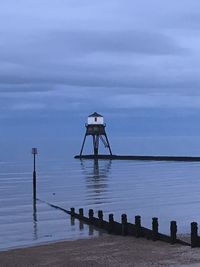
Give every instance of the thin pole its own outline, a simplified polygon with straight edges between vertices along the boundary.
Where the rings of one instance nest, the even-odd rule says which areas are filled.
[[[35,153],[34,156],[34,173],[36,170],[36,164]]]
[[[99,147],[99,135],[96,135],[96,140],[95,145],[96,155],[98,155]]]
[[[94,155],[97,156],[98,155],[99,143],[99,135],[98,134],[96,135],[97,134],[93,135],[93,141],[94,151]]]
[[[95,135],[93,135],[93,144],[94,156],[96,154],[95,143]]]
[[[34,235],[34,239],[37,240],[37,209],[36,202],[36,198],[33,198],[33,228],[34,232],[33,230]]]
[[[34,152],[33,157],[34,155],[34,159],[33,174],[33,199],[36,200],[36,156]]]
[[[80,153],[80,156],[82,156],[82,154],[85,142],[87,134],[85,134],[83,142]]]
[[[104,134],[107,142],[109,151],[111,156],[112,156],[112,153],[111,149],[108,138],[106,133]]]

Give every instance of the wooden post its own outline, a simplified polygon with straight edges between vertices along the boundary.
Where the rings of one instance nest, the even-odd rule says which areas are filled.
[[[103,211],[102,210],[98,210],[99,226],[101,229],[103,226]]]
[[[198,246],[198,226],[196,222],[192,222],[191,225],[191,247],[194,248]]]
[[[94,212],[93,209],[89,209],[89,219],[90,223],[93,223]]]
[[[153,241],[159,240],[158,239],[158,226],[159,226],[158,222],[158,218],[154,217],[153,219],[152,217],[152,237]]]
[[[73,208],[70,208],[71,212],[71,216],[74,216],[75,214],[75,208],[71,207]]]
[[[177,225],[176,221],[171,221],[170,224],[170,232],[171,244],[172,244],[176,243],[177,237]]]
[[[109,223],[108,232],[111,233],[114,231],[114,215],[113,214],[109,214]]]
[[[75,225],[75,217],[74,219],[75,212],[75,208],[71,207],[73,208],[70,208],[71,214],[71,224],[72,226]]]
[[[79,211],[79,217],[82,218],[84,217],[84,213],[83,208],[80,208]]]
[[[122,214],[121,217],[122,231],[122,235],[125,235],[123,236],[127,235],[127,215],[126,214]]]
[[[135,222],[136,232],[136,236],[137,238],[141,236],[141,216],[135,216]]]
[[[103,211],[102,210],[98,210],[98,216],[99,220],[103,220]]]

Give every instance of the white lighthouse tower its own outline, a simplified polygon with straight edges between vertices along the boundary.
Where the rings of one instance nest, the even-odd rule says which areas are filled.
[[[105,125],[103,116],[95,112],[93,114],[89,115],[87,120],[87,124],[85,124],[86,128],[86,132],[84,138],[80,153],[80,158],[82,155],[82,154],[85,142],[87,136],[92,136],[93,140],[93,142],[94,156],[98,156],[99,150],[99,140],[103,141],[102,142],[109,151],[110,155],[112,155],[112,153],[108,138],[105,130],[106,124]]]

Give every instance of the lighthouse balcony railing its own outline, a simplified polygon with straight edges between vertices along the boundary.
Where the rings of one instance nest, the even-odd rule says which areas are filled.
[[[102,126],[106,127],[106,123],[100,124],[94,124],[90,123],[92,124],[85,123],[85,127],[93,125],[91,126]]]

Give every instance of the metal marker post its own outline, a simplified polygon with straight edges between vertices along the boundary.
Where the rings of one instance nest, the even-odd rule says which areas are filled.
[[[33,197],[35,201],[36,199],[36,155],[38,154],[37,149],[38,148],[32,148],[32,153],[34,158],[33,171]]]

